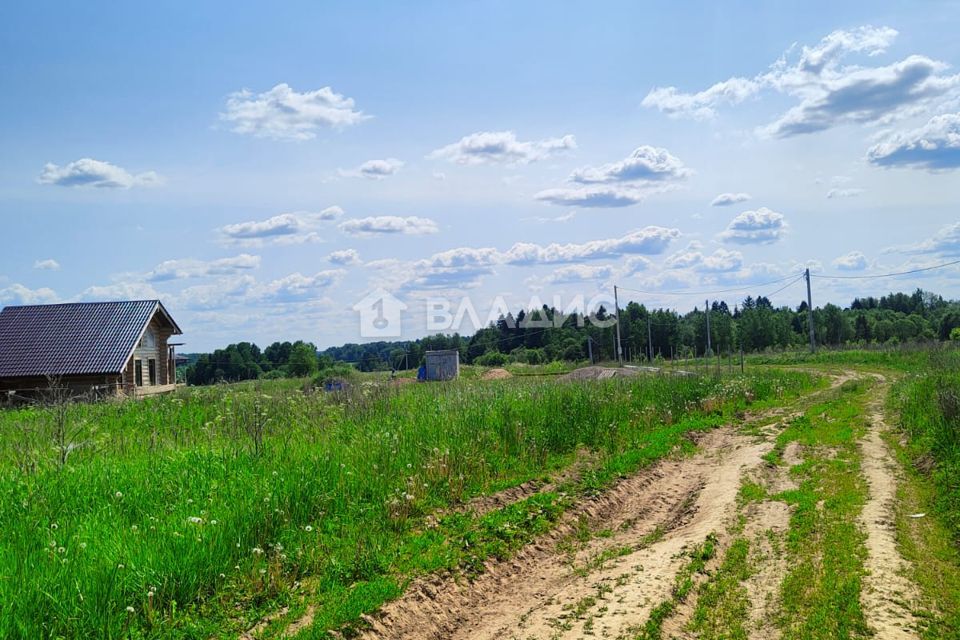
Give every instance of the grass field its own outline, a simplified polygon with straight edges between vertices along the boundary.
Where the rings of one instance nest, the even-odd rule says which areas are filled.
[[[728,379],[648,377],[581,384],[532,379],[428,385],[358,385],[349,395],[305,394],[284,383],[191,389],[176,396],[140,401],[11,410],[0,413],[0,599],[0,637],[234,637],[252,621],[288,601],[292,589],[308,582],[319,609],[314,626],[318,632],[351,622],[398,594],[412,576],[451,567],[479,567],[487,555],[502,556],[552,525],[571,497],[548,493],[481,517],[456,514],[426,528],[427,517],[443,507],[556,471],[572,463],[580,450],[592,450],[595,467],[570,492],[596,491],[619,474],[628,473],[686,445],[685,431],[711,427],[748,404],[776,403],[813,387],[811,376],[796,372],[760,372]]]

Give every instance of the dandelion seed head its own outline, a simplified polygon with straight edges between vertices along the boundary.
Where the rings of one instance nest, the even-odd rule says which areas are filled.
[[[126,609],[127,612],[131,614],[135,614],[135,610],[133,606],[127,606]]]

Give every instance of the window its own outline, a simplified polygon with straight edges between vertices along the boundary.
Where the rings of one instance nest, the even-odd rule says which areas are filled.
[[[156,360],[152,358],[148,360],[149,380],[149,385],[157,385],[157,371]]]
[[[139,387],[139,386],[143,386],[143,380],[142,361],[139,359],[135,359],[135,385]]]

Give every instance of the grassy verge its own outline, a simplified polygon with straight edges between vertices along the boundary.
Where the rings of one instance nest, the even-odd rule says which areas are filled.
[[[960,353],[933,354],[924,365],[898,381],[891,391],[889,410],[897,419],[900,432],[889,434],[888,443],[907,472],[898,494],[897,532],[900,550],[913,567],[913,578],[921,590],[928,611],[918,613],[925,622],[923,638],[960,637],[960,463]],[[917,518],[909,517],[919,512],[927,515]]]

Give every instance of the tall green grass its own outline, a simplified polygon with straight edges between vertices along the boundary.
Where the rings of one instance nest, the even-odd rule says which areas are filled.
[[[347,394],[305,394],[287,384],[192,389],[173,397],[53,408],[28,408],[0,412],[0,638],[83,637],[209,637],[224,630],[224,619],[271,606],[299,580],[309,578],[331,603],[359,585],[372,590],[366,608],[398,594],[404,575],[394,575],[400,566],[412,573],[443,565],[443,561],[414,560],[418,539],[444,533],[425,530],[425,517],[437,509],[544,474],[570,463],[580,448],[592,449],[601,460],[623,461],[687,419],[701,415],[704,398],[712,410],[735,411],[752,402],[774,402],[811,386],[805,374],[763,372],[731,379],[652,377],[584,383],[535,380],[406,385],[359,385]],[[331,625],[363,612],[361,607],[331,617]],[[536,506],[537,518],[551,513],[547,504]]]
[[[956,541],[960,543],[960,351],[932,353],[926,359],[925,366],[917,369],[894,386],[891,400],[899,413],[902,428],[909,438],[911,452],[918,467],[933,478],[936,489],[935,501],[939,515],[954,533]]]

